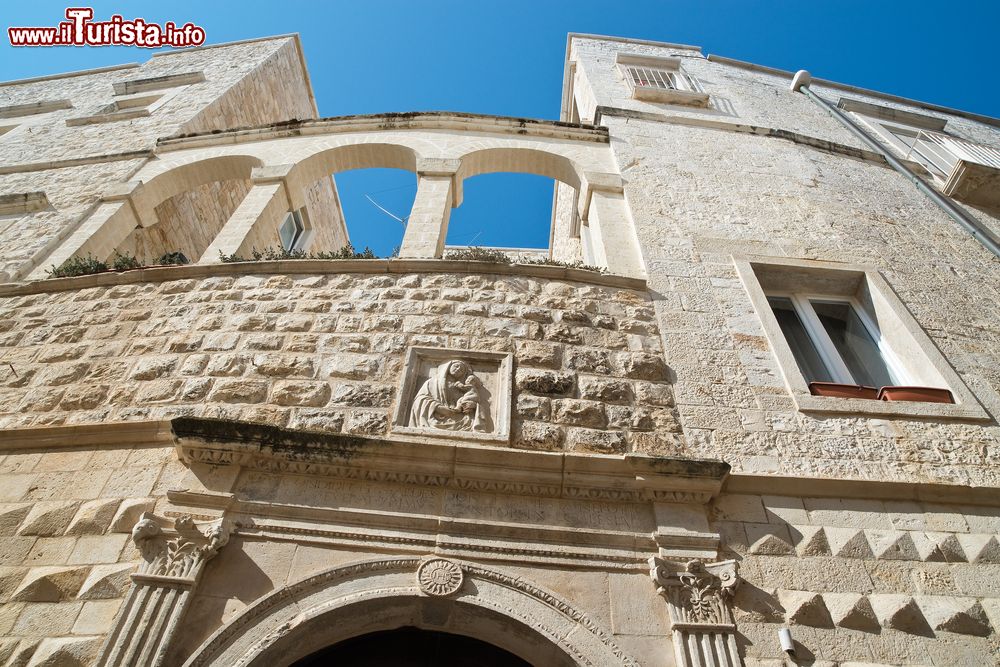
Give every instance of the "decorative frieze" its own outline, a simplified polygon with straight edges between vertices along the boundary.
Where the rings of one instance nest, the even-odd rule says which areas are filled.
[[[132,529],[132,540],[142,556],[142,561],[137,571],[131,575],[132,585],[109,633],[96,664],[100,667],[154,667],[162,665],[174,634],[180,623],[205,564],[228,542],[233,526],[226,518],[199,525],[188,514],[171,520],[146,511]]]
[[[678,665],[685,667],[738,667],[742,665],[735,639],[735,626],[731,609],[731,598],[739,582],[737,561],[733,560],[711,563],[694,560],[685,562],[671,561],[655,557],[650,559],[651,576],[657,585],[657,592],[667,600],[672,625],[675,656]]]

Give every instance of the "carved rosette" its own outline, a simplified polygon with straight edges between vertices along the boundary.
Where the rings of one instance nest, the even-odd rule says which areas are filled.
[[[215,555],[228,541],[233,527],[228,520],[222,519],[198,525],[187,515],[172,519],[160,517],[147,512],[142,515],[132,531],[132,539],[144,559],[133,579],[165,578],[175,580],[179,583],[193,584],[205,563]]]
[[[736,560],[707,564],[697,560],[693,560],[683,563],[655,558],[650,559],[652,577],[658,586],[657,591],[667,599],[673,623],[688,626],[702,625],[733,628],[730,600],[739,582]]]
[[[416,574],[417,582],[422,592],[428,595],[439,597],[451,595],[457,592],[462,586],[464,579],[464,575],[460,566],[453,561],[441,558],[431,558],[422,562],[418,568]]]

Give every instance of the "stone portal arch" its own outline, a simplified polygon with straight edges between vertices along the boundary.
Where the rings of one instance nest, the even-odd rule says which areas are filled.
[[[208,639],[185,663],[186,667],[287,665],[336,642],[377,631],[409,626],[458,634],[489,642],[537,665],[637,665],[599,624],[561,598],[517,576],[471,563],[440,558],[401,557],[352,563],[310,577],[261,598]]]

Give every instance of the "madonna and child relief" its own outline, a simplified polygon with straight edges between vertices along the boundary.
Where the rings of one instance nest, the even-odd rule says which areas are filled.
[[[433,368],[429,378],[424,382],[413,398],[408,426],[418,428],[433,428],[454,431],[471,431],[481,433],[488,433],[494,431],[487,391],[468,363],[461,360],[449,360]]]
[[[401,380],[393,422],[393,433],[422,438],[434,437],[495,442],[507,442],[510,430],[510,418],[512,355],[486,351],[415,347],[409,348]]]

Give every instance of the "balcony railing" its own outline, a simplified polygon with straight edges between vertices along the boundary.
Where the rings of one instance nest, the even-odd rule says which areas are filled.
[[[919,131],[916,136],[906,158],[920,162],[939,179],[943,181],[948,179],[956,164],[961,160],[1000,170],[1000,150],[974,143],[957,137],[930,131]]]
[[[1000,207],[1000,150],[941,133],[923,130],[916,133],[905,157],[920,163],[933,175],[939,187],[944,194],[969,203],[994,208]]]

